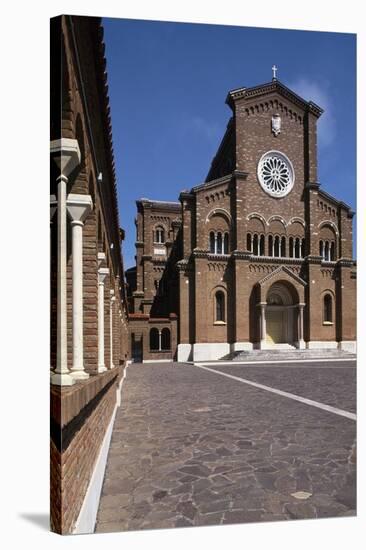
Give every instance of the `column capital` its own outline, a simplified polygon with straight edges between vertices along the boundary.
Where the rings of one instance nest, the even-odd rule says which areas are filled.
[[[299,308],[304,308],[306,304],[304,303],[299,303],[297,304]]]
[[[98,274],[98,281],[100,284],[104,284],[105,279],[109,273],[109,269],[104,267],[100,268],[99,267]]]
[[[62,176],[68,177],[73,170],[80,164],[81,156],[79,147],[77,139],[62,138],[60,139],[51,141],[50,146],[50,152],[53,158],[60,170]]]
[[[97,258],[98,260],[98,267],[100,267],[102,263],[102,262],[106,260],[106,256],[104,252],[98,252]]]
[[[70,217],[73,222],[78,222],[83,223],[93,207],[92,199],[90,195],[73,194],[69,194],[66,201],[67,207],[67,211]]]
[[[110,290],[110,295],[113,296],[114,296],[115,293],[113,289]]]

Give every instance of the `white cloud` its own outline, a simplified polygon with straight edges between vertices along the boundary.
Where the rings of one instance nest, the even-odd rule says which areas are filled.
[[[334,141],[336,134],[336,119],[333,112],[333,107],[331,98],[328,93],[327,88],[328,88],[327,84],[322,84],[318,82],[304,78],[301,78],[296,81],[286,84],[291,89],[305,100],[308,101],[312,101],[321,107],[324,111],[318,122],[318,141],[319,147],[328,147]]]
[[[216,143],[218,139],[222,133],[222,128],[219,128],[218,124],[213,122],[208,121],[199,116],[195,116],[187,121],[187,125],[191,131],[191,129],[195,130],[196,132],[204,137],[210,142]]]

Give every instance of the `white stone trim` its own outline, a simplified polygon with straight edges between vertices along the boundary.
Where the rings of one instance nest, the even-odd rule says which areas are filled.
[[[341,350],[346,351],[357,354],[357,343],[354,339],[354,341],[344,341],[338,342],[338,349]]]
[[[315,407],[328,412],[356,421],[356,414],[328,405],[306,398],[268,386],[239,377],[237,377],[228,373],[217,370],[215,370],[205,366],[196,364],[195,366],[215,374],[220,375],[262,390],[266,391],[300,402],[300,403]]]
[[[180,362],[184,362],[191,361],[192,359],[192,344],[186,343],[181,343],[183,344],[178,344],[177,351],[177,361]]]
[[[254,343],[248,342],[235,342],[231,344],[230,345],[230,350],[231,352],[240,351],[251,351],[254,349],[253,344]]]
[[[339,231],[337,225],[331,220],[325,220],[321,222],[320,222],[318,226],[318,229],[322,229],[324,227],[329,226],[333,229],[336,234],[337,237],[339,237]]]
[[[252,212],[247,215],[246,219],[249,221],[252,219],[258,219],[264,224],[264,228],[263,228],[265,231],[265,226],[269,224],[268,223],[264,217],[260,214],[256,212]]]
[[[338,342],[334,341],[310,341],[306,343],[306,348],[309,349],[338,349]]]
[[[141,362],[146,363],[169,363],[173,362],[173,359],[158,359],[156,360],[144,360]]]
[[[226,209],[222,208],[218,207],[220,208],[215,208],[210,211],[207,215],[205,222],[206,223],[208,223],[211,218],[215,215],[220,214],[227,218],[228,223],[229,221],[230,228],[232,224],[232,218],[230,214]]]
[[[99,507],[100,496],[102,491],[105,470],[107,465],[107,461],[108,455],[116,413],[118,408],[121,404],[121,399],[122,385],[126,377],[127,363],[121,380],[116,391],[116,403],[99,451],[98,457],[95,463],[92,475],[77,519],[72,533],[75,535],[84,535],[94,533],[95,524]]]
[[[219,359],[226,355],[230,353],[230,343],[194,343],[193,346],[193,361],[214,360]]]
[[[117,409],[121,403],[121,395],[122,385],[126,377],[127,364],[120,382],[116,391],[116,403],[98,455],[88,487],[76,522],[73,530],[73,534],[90,534],[94,532],[96,519],[98,510],[108,455],[113,428]]]
[[[283,224],[285,231],[287,226],[286,222],[282,216],[278,215],[272,215],[267,221],[267,225],[269,226],[272,221],[278,221]]]
[[[305,222],[302,218],[298,217],[294,216],[296,217],[292,217],[287,223],[286,226],[289,227],[292,223],[296,223],[296,222],[300,223],[305,229]]]

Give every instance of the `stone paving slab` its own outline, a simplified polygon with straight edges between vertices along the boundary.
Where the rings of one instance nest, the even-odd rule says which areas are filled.
[[[117,411],[96,525],[97,532],[254,522],[354,515],[356,508],[356,479],[354,445],[357,427],[354,421],[270,393],[203,370],[191,365],[165,364],[134,364],[128,367],[122,390],[122,405]],[[314,371],[314,393],[320,383]],[[297,372],[299,379],[307,376],[302,369]],[[277,373],[277,382],[283,375],[280,369]]]

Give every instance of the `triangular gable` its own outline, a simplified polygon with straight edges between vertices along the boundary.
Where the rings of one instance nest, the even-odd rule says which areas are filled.
[[[300,284],[305,287],[307,284],[307,282],[297,275],[293,273],[290,269],[285,266],[280,266],[272,272],[267,275],[257,283],[261,286],[262,286],[266,283],[273,278],[277,276],[282,272],[286,274],[291,278],[295,280],[298,284]]]

